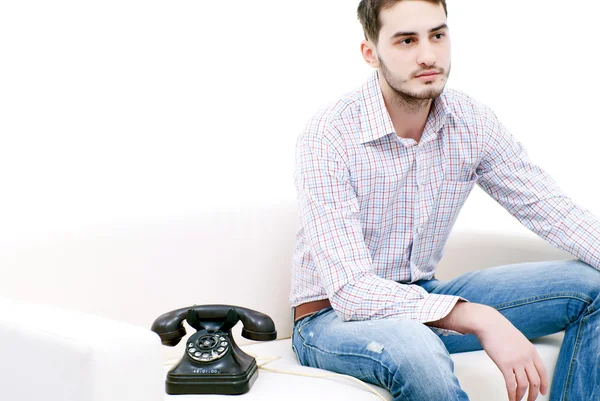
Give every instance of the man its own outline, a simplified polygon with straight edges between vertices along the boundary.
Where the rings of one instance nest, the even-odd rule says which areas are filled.
[[[549,391],[547,371],[529,339],[566,330],[551,389],[551,401],[600,399],[600,374],[595,362],[600,354],[600,272],[600,220],[571,201],[544,171],[530,161],[523,147],[509,134],[490,109],[459,91],[444,89],[450,70],[450,41],[445,0],[362,0],[357,11],[367,39],[361,43],[363,59],[376,70],[368,83],[314,116],[297,142],[296,184],[301,223],[293,259],[291,303],[294,308],[293,348],[302,364],[347,374],[389,389],[395,400],[468,400],[454,374],[449,353],[484,349],[504,375],[510,401],[520,400],[529,388],[529,401]],[[445,243],[461,207],[476,183],[529,229],[556,246],[576,256],[578,260],[523,264],[485,269],[443,283],[433,277]]]

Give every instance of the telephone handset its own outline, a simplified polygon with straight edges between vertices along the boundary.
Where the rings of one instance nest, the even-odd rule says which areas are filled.
[[[166,313],[158,317],[152,325],[151,330],[158,334],[163,345],[176,346],[186,333],[183,323],[184,319],[197,331],[186,341],[185,352],[179,363],[168,372],[166,382],[166,393],[171,394],[242,394],[249,391],[258,375],[258,369],[254,358],[244,353],[236,344],[231,334],[231,330],[241,319],[243,326],[241,335],[249,340],[263,341],[276,340],[277,334],[272,319],[265,314],[246,308],[224,305],[204,305],[183,308]]]

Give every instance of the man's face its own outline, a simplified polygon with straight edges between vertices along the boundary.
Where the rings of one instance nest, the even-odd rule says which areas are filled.
[[[435,4],[424,1],[412,0],[406,0],[380,12],[381,28],[376,52],[380,71],[388,85],[400,96],[406,100],[425,99],[431,99],[437,97],[442,93],[448,78],[450,70],[450,41],[445,13],[441,4]]]

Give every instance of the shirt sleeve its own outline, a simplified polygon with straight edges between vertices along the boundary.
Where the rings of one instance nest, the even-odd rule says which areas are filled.
[[[425,323],[443,318],[450,312],[460,297],[441,295],[431,295],[419,286],[403,284],[380,277],[374,273],[372,259],[364,238],[360,217],[361,213],[358,198],[350,182],[350,172],[343,147],[325,139],[325,127],[312,131],[308,129],[298,139],[296,150],[295,182],[298,198],[301,223],[311,249],[311,255],[334,311],[343,321],[390,318],[409,319]]]
[[[583,261],[600,270],[600,220],[588,210],[574,203],[545,171],[531,162],[525,149],[505,128],[490,109],[486,108],[486,148],[479,172],[481,176],[479,182],[480,187],[530,230],[553,245],[568,252]]]

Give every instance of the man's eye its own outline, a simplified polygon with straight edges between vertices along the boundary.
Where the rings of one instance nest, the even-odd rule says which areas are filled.
[[[436,39],[440,39],[446,35],[443,33],[439,33],[434,35],[436,38]]]
[[[410,43],[414,42],[414,40],[409,38],[404,40],[403,40],[399,43],[404,44],[412,44]]]

